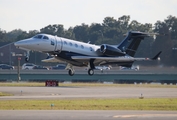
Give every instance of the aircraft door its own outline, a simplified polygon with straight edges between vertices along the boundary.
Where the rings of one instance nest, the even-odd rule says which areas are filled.
[[[56,41],[54,37],[50,37],[49,42],[49,43],[47,41],[47,45],[50,44],[51,45],[44,49],[48,49],[48,51],[55,51],[56,45]]]
[[[62,43],[63,45],[62,40],[60,37],[55,36],[54,38],[55,40],[55,47],[54,51],[58,53],[60,53],[62,49]]]

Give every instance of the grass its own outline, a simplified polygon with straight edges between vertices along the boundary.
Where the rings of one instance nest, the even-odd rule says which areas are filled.
[[[94,83],[59,83],[59,86],[75,86],[79,87],[83,86],[90,87],[145,87],[160,88],[177,88],[177,85],[169,85],[153,84],[110,84]],[[18,82],[14,82],[10,83],[0,83],[0,86],[7,86],[11,87],[9,86],[16,87],[41,87],[45,86],[45,84],[43,81],[42,83],[36,82],[22,82],[16,83]]]
[[[52,110],[50,109],[55,110],[163,110],[176,111],[177,109],[177,98],[150,98],[148,99],[86,99],[62,100],[1,100],[0,103],[0,110]],[[53,106],[53,107],[51,106],[52,104]]]
[[[125,99],[121,98],[123,99],[78,99],[66,100],[68,99],[56,100],[0,100],[0,110],[162,110],[177,111],[177,98],[155,98],[141,99],[135,98]],[[89,87],[137,87],[168,88],[177,88],[177,86],[175,85],[170,85],[150,84],[112,84],[92,83],[61,83],[60,86],[76,86],[80,87],[84,86]],[[17,83],[13,82],[15,83],[0,83],[0,86],[4,86],[23,87],[27,86],[30,87],[41,87],[45,86],[45,83],[29,82],[23,82]],[[4,93],[0,92],[0,96],[8,96],[12,94]],[[52,108],[51,104],[55,105]]]
[[[0,91],[0,96],[12,96],[12,94],[1,92]]]
[[[10,83],[6,82],[1,82],[3,83],[0,83],[1,88],[2,86],[15,87],[40,87],[45,86],[45,83],[35,82],[18,82],[20,83],[14,82]]]

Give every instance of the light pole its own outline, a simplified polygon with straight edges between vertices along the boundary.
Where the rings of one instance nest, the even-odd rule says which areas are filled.
[[[12,57],[11,50],[11,44],[9,44],[9,65],[11,65],[11,55]]]
[[[21,80],[20,73],[20,63],[21,57],[18,57],[18,68],[17,72],[18,76],[17,82],[19,82]]]

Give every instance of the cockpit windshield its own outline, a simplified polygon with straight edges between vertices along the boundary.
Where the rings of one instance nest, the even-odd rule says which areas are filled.
[[[32,38],[35,38],[40,39],[44,36],[41,35],[37,35]]]
[[[47,36],[43,35],[37,35],[32,38],[43,39],[49,39]]]
[[[46,36],[44,36],[43,39],[50,39]]]

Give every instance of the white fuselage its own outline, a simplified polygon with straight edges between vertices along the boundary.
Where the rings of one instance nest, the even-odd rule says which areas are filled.
[[[37,36],[39,36],[41,35],[43,37],[39,38],[36,36],[35,36],[31,38],[19,41],[15,43],[15,47],[16,46],[19,48],[26,50],[38,51],[47,53],[48,52],[55,52],[60,53],[62,51],[75,53],[84,55],[89,56],[98,56],[98,55],[96,51],[101,47],[91,44],[81,42],[65,38],[55,36],[44,34],[40,34]]]

